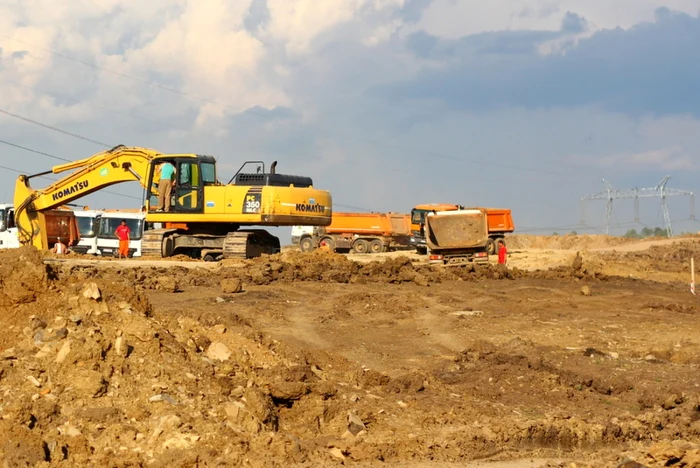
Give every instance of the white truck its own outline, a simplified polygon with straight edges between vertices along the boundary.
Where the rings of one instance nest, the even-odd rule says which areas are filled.
[[[14,206],[11,204],[0,204],[0,249],[15,248],[19,248],[20,246],[19,239],[17,233],[17,228],[14,221]]]
[[[97,247],[99,254],[105,256],[109,255],[118,256],[118,252],[119,242],[115,232],[122,219],[126,220],[127,224],[131,230],[129,248],[129,257],[141,257],[141,240],[143,235],[145,220],[145,212],[106,211],[100,216],[97,240]]]
[[[316,231],[314,226],[292,226],[291,233],[291,239],[293,245],[299,245],[302,238],[305,237],[313,236]]]
[[[99,219],[104,212],[97,210],[75,210],[74,212],[77,219],[78,227],[80,234],[80,240],[78,244],[70,249],[77,253],[92,255],[98,255],[99,253],[97,246],[98,237]]]

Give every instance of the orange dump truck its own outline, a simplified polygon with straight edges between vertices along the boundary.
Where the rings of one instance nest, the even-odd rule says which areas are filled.
[[[310,251],[324,244],[332,251],[352,251],[356,253],[377,253],[403,247],[410,248],[411,223],[409,214],[389,213],[355,213],[333,212],[331,224],[325,227],[294,226],[292,230],[292,237],[293,243],[298,244],[302,251]]]
[[[464,206],[452,204],[425,204],[414,207],[411,212],[411,226],[412,234],[410,243],[420,254],[425,254],[428,247],[425,240],[425,217],[427,213],[445,211],[465,210]],[[510,209],[496,208],[482,208],[486,211],[488,228],[489,239],[487,243],[487,250],[489,254],[494,254],[498,252],[497,241],[502,239],[505,245],[504,235],[508,233],[512,233],[515,229],[511,211]],[[469,209],[482,209],[480,208],[466,208]]]

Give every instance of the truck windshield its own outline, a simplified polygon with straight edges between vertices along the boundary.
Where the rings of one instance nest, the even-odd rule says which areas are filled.
[[[104,239],[117,239],[115,232],[121,222],[121,218],[109,218],[101,217],[99,224],[99,238]],[[131,240],[137,240],[141,239],[143,231],[143,220],[139,219],[126,219],[127,225],[131,230],[130,236]]]
[[[0,209],[0,232],[3,232],[7,230],[8,226],[7,227],[6,216],[6,210],[4,209]]]
[[[425,220],[425,215],[427,212],[427,210],[417,210],[413,209],[411,213],[412,216],[411,219],[412,224],[423,224]]]
[[[202,163],[201,166],[202,179],[204,185],[211,185],[216,184],[216,173],[215,164],[211,163]]]
[[[81,238],[94,238],[96,235],[94,228],[95,228],[95,218],[83,216],[77,216],[78,227]]]

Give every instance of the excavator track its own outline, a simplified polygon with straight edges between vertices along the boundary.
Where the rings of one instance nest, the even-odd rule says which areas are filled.
[[[144,231],[141,242],[141,253],[143,257],[154,257],[163,258],[163,240],[168,234],[174,231],[173,229],[153,229]]]
[[[251,232],[239,231],[227,234],[224,240],[223,251],[223,258],[235,258],[244,259],[248,258],[248,247],[249,237],[253,235]]]
[[[249,231],[241,231],[231,232],[227,234],[224,240],[223,251],[223,258],[236,258],[243,259],[259,257],[262,254],[272,254],[279,253],[280,249],[279,239],[273,236],[266,231],[262,230],[253,230]]]

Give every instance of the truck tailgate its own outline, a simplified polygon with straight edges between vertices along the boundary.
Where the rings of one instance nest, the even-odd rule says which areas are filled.
[[[488,239],[488,230],[485,213],[480,210],[460,210],[458,211],[440,212],[435,214],[431,214],[426,217],[427,236],[426,241],[431,250],[473,248],[485,245]]]

